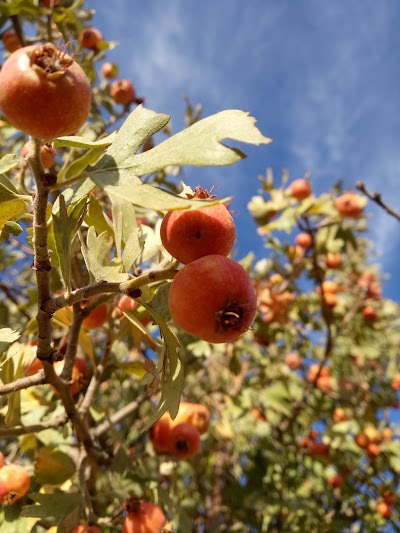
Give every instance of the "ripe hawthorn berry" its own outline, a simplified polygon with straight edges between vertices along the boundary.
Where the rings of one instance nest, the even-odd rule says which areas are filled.
[[[8,505],[12,504],[23,497],[28,491],[30,487],[30,478],[25,469],[21,466],[14,464],[9,464],[0,468],[0,504],[4,505]]]
[[[181,423],[172,427],[170,431],[168,453],[172,456],[181,459],[188,459],[194,457],[200,450],[201,443],[200,440],[200,432],[196,427],[189,423]]]
[[[103,40],[103,36],[101,32],[97,28],[91,27],[86,27],[80,32],[79,41],[82,47],[88,49],[95,51],[98,51],[100,42]]]
[[[162,244],[173,257],[183,264],[187,264],[204,256],[216,254],[226,256],[230,253],[236,238],[235,224],[231,215],[225,205],[220,204],[193,210],[177,210],[168,212],[162,221],[160,232]]]
[[[129,80],[116,80],[111,84],[110,91],[111,96],[115,101],[116,103],[124,105],[128,105],[136,100],[136,93],[134,88],[132,84]]]
[[[123,524],[123,533],[161,533],[166,523],[166,518],[161,508],[157,505],[153,503],[133,499],[133,501],[126,502],[126,506],[128,513]]]
[[[302,179],[297,179],[292,182],[289,187],[288,190],[291,195],[298,200],[303,200],[311,195],[312,191],[311,185],[308,180],[301,178]]]
[[[85,73],[76,61],[50,43],[42,45],[33,45],[21,48],[11,54],[4,64],[0,72],[0,107],[5,117],[13,126],[27,134],[37,138],[50,139],[72,134],[84,124],[89,115],[91,100],[91,85]]]
[[[364,209],[364,205],[357,194],[351,191],[346,192],[337,198],[335,202],[335,206],[341,217],[357,218],[361,216]]]
[[[178,272],[172,281],[169,296],[169,309],[172,317],[178,326],[187,332],[206,341],[214,343],[220,343],[232,341],[236,339],[249,328],[255,316],[257,304],[256,295],[251,281],[243,267],[231,259],[220,255],[209,255],[191,262]]]
[[[21,44],[19,39],[16,33],[8,30],[3,33],[1,38],[4,46],[6,50],[10,53],[12,53],[18,49],[21,48]]]
[[[101,70],[102,73],[105,78],[110,79],[115,78],[118,74],[118,69],[117,65],[114,64],[109,62],[107,62],[102,65]]]
[[[298,234],[295,239],[296,244],[305,249],[307,249],[311,247],[313,242],[312,236],[308,233],[305,232]]]
[[[45,169],[48,169],[52,167],[55,161],[56,155],[56,150],[51,143],[47,143],[40,147],[40,156],[42,164]],[[22,155],[24,158],[27,157],[30,151],[30,145],[29,141],[23,145],[22,150]]]

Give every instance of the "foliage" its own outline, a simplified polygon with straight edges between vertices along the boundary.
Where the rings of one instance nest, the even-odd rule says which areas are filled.
[[[228,199],[199,200],[187,195],[189,188],[178,181],[182,165],[210,166],[232,164],[242,159],[245,153],[222,142],[228,139],[261,146],[271,141],[256,128],[254,118],[239,110],[227,110],[206,118],[186,100],[187,129],[172,135],[168,116],[147,109],[140,100],[121,106],[112,100],[109,80],[102,76],[101,67],[115,43],[103,40],[95,50],[79,49],[79,61],[91,81],[94,96],[89,120],[76,135],[53,140],[58,155],[51,173],[57,175],[56,184],[40,185],[39,140],[31,139],[31,153],[25,161],[20,154],[27,137],[4,120],[0,124],[1,153],[0,174],[0,349],[0,442],[6,461],[24,465],[31,476],[31,491],[14,505],[0,507],[0,531],[72,531],[81,522],[97,524],[103,533],[121,531],[128,497],[157,502],[169,520],[165,530],[186,533],[198,531],[278,532],[390,531],[399,529],[395,498],[400,478],[400,441],[391,410],[398,407],[400,320],[398,303],[381,296],[382,272],[371,262],[372,248],[366,237],[367,217],[342,217],[334,203],[342,191],[339,183],[329,192],[297,200],[288,191],[286,174],[278,182],[270,170],[260,181],[260,193],[248,205],[265,243],[265,258],[255,262],[252,255],[240,259],[254,283],[259,307],[253,326],[233,343],[211,345],[176,328],[168,311],[168,288],[179,266],[162,246],[159,234],[161,219],[171,209],[200,209]],[[78,42],[81,29],[92,24],[93,13],[79,1],[62,0],[53,8],[35,0],[2,2],[0,8],[2,31],[15,30],[21,42]],[[181,400],[204,405],[211,411],[211,426],[202,436],[201,452],[187,461],[156,453],[148,431],[166,411],[175,419]],[[358,445],[355,438],[373,426],[379,433],[369,448]],[[93,328],[86,327],[83,319],[105,307],[105,320]],[[122,293],[133,297],[139,304],[135,310],[119,310],[118,301]],[[73,374],[75,358],[85,360],[91,376]],[[311,245],[303,249],[293,242],[299,232],[310,234]],[[340,254],[341,263],[336,269],[326,266],[326,255]],[[388,500],[391,494],[390,517],[377,512],[379,502]],[[40,249],[49,251],[48,268],[42,268]],[[53,362],[66,358],[61,375],[54,371]],[[37,354],[44,369],[30,371]],[[364,308],[373,307],[376,318],[363,314]],[[79,380],[78,392],[71,392],[70,383]],[[166,139],[154,146],[154,134]],[[25,25],[31,29],[29,39],[22,31]]]

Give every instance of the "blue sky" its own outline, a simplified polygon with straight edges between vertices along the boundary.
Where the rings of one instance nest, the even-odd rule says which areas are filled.
[[[237,248],[240,256],[252,248],[260,258],[266,254],[247,209],[247,202],[259,191],[257,176],[265,174],[266,168],[271,166],[278,179],[283,168],[288,169],[291,180],[311,171],[314,191],[328,190],[338,178],[343,179],[347,188],[353,188],[356,181],[362,179],[372,191],[378,190],[396,208],[400,209],[400,90],[400,3],[396,0],[340,0],[333,2],[318,0],[203,0],[199,2],[180,0],[141,2],[119,0],[113,4],[91,0],[88,5],[97,10],[95,21],[107,40],[119,41],[119,46],[108,53],[108,59],[120,65],[120,77],[131,79],[139,95],[146,97],[146,106],[156,111],[171,114],[173,131],[183,129],[184,94],[194,103],[203,103],[203,117],[225,109],[237,108],[248,111],[258,120],[257,124],[264,135],[274,138],[271,145],[259,147],[242,146],[249,158],[233,166],[214,169],[185,168],[187,184],[209,186],[215,184],[219,196],[235,195],[232,207],[235,212],[238,232]],[[371,217],[371,234],[386,271],[393,275],[385,287],[385,295],[400,299],[397,271],[400,228],[399,224],[369,202],[368,213]]]

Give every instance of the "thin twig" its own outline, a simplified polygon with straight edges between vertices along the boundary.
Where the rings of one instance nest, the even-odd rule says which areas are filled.
[[[47,313],[52,314],[61,308],[66,307],[90,298],[97,295],[104,294],[113,294],[122,293],[129,294],[143,286],[159,281],[171,279],[176,275],[177,270],[173,269],[168,269],[159,271],[151,271],[134,279],[118,283],[112,282],[100,281],[71,292],[69,295],[63,295],[56,298],[51,298],[46,301],[43,306],[43,310]]]
[[[41,370],[33,375],[17,379],[10,383],[0,386],[0,396],[14,392],[34,386],[47,383],[48,381],[43,370]]]
[[[356,188],[362,192],[366,196],[373,201],[378,205],[384,209],[387,213],[395,218],[400,222],[400,213],[396,211],[389,206],[383,201],[381,197],[381,193],[375,192],[377,193],[372,193],[367,189],[365,185],[361,180],[356,183]]]
[[[32,425],[20,426],[9,428],[0,428],[0,438],[12,437],[17,436],[24,435],[32,433],[36,433],[52,428],[56,428],[64,425],[68,422],[68,418],[66,413],[51,420]]]

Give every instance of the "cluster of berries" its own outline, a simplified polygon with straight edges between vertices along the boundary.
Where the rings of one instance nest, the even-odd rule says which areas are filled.
[[[233,260],[227,257],[231,250],[235,241],[236,233],[234,221],[226,206],[221,203],[208,207],[167,212],[161,224],[161,240],[166,250],[176,259],[185,265],[176,275],[172,282],[169,297],[169,307],[172,318],[183,330],[208,342],[217,343],[233,341],[249,328],[254,318],[256,310],[256,297],[252,282],[243,267]],[[197,186],[192,197],[205,200],[213,200],[208,192]]]

